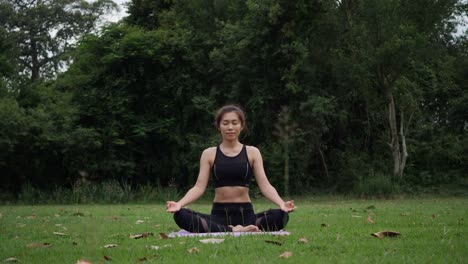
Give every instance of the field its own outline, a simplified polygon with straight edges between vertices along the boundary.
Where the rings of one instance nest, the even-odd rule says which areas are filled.
[[[171,214],[164,212],[164,204],[144,205],[58,205],[24,206],[0,206],[0,263],[12,257],[24,263],[75,263],[80,259],[86,259],[93,263],[468,263],[468,198],[441,198],[374,200],[350,200],[330,198],[310,198],[296,199],[297,211],[291,214],[286,230],[290,232],[290,236],[278,236],[264,235],[237,237],[224,237],[224,242],[217,244],[205,244],[200,242],[200,238],[186,238],[164,239],[164,235],[177,230]],[[400,236],[378,238],[370,235],[384,229],[399,232]],[[268,209],[271,205],[263,200],[253,200],[257,211]],[[204,212],[209,212],[210,203],[196,203],[190,208]],[[154,234],[138,239],[129,237],[146,232]],[[289,258],[279,256],[285,252],[291,252]],[[111,248],[104,248],[110,244],[116,244]]]

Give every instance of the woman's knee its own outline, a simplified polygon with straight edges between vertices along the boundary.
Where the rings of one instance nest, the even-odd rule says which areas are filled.
[[[189,209],[183,208],[180,209],[180,210],[174,213],[173,217],[176,223],[178,224],[188,218],[187,217],[187,216],[191,216],[193,213],[193,211]]]

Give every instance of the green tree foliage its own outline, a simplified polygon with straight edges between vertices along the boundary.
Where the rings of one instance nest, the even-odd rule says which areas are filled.
[[[91,2],[79,0],[0,0],[0,24],[3,30],[7,31],[7,37],[13,39],[16,43],[20,54],[19,59],[22,67],[19,71],[29,76],[33,81],[37,80],[41,77],[50,77],[57,73],[64,65],[61,63],[66,59],[62,56],[73,46],[72,42],[82,35],[89,32],[94,28],[97,21],[101,15],[115,7],[115,4],[110,0],[99,0]]]
[[[0,145],[3,151],[0,157],[0,169],[8,175],[3,181],[14,187],[29,181],[36,185],[50,183],[71,185],[86,179],[92,182],[125,182],[130,185],[147,183],[186,188],[195,182],[200,154],[203,149],[219,143],[219,136],[211,124],[213,111],[225,103],[238,103],[246,109],[248,129],[241,142],[258,146],[264,155],[265,167],[271,182],[285,193],[300,193],[316,188],[347,192],[355,190],[367,193],[381,183],[393,185],[384,190],[396,190],[395,183],[429,187],[439,184],[462,181],[467,164],[466,134],[468,62],[466,35],[453,35],[460,17],[466,17],[467,5],[462,1],[351,0],[334,1],[278,0],[244,1],[228,0],[156,1],[134,0],[129,5],[129,16],[120,23],[103,28],[100,32],[85,35],[68,56],[72,63],[63,74],[47,82],[33,82],[28,94],[17,97],[21,79],[14,74],[15,61],[32,57],[26,54],[16,55],[10,36],[27,36],[25,28],[2,27],[7,37],[0,37],[0,67],[4,82],[0,84],[7,93],[0,97]],[[41,42],[46,51],[38,58],[51,60],[42,70],[52,76],[63,60],[51,61],[55,53],[47,42]],[[24,16],[11,9],[12,3],[3,0],[1,21],[10,25]],[[29,18],[66,1],[32,1]],[[34,40],[51,40],[50,30],[44,30]],[[55,39],[59,48],[69,46],[70,38]],[[109,2],[99,1],[86,6],[101,8]],[[90,29],[83,23],[83,30],[66,36],[79,36]],[[99,11],[82,21],[94,22]],[[20,67],[19,76],[33,73]],[[44,25],[58,32],[62,28]],[[65,2],[80,5],[84,2]]]

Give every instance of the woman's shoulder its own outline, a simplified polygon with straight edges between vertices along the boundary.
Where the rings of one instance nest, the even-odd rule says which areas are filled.
[[[205,149],[202,153],[202,157],[204,155],[210,156],[210,157],[216,154],[216,151],[217,147],[215,146],[211,147],[209,147]]]
[[[253,155],[258,155],[260,154],[260,150],[257,147],[253,146],[246,145],[247,154],[250,156]]]

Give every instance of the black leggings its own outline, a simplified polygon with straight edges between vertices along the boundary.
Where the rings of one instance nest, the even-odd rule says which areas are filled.
[[[189,209],[183,208],[174,214],[174,219],[179,227],[193,233],[226,232],[232,232],[232,228],[228,226],[230,225],[234,226],[239,225],[245,226],[250,225],[256,225],[260,230],[267,231],[279,231],[285,227],[289,219],[288,213],[278,209],[271,209],[267,211],[255,214],[251,203],[213,203],[211,215],[199,213]]]

